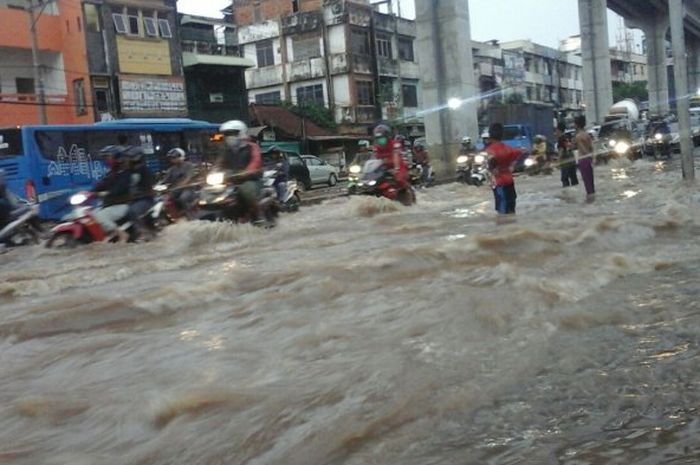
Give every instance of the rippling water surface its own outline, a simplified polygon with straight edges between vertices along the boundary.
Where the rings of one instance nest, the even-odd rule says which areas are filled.
[[[557,177],[518,178],[519,206],[516,222],[498,225],[492,211],[491,191],[450,184],[424,192],[413,209],[369,198],[337,199],[284,218],[272,232],[220,224],[181,224],[170,228],[156,242],[140,245],[95,245],[70,251],[14,250],[0,258],[0,464],[353,464],[700,464],[700,365],[698,361],[700,243],[699,193],[678,184],[678,173],[648,162],[599,169],[597,202],[584,204],[582,190],[560,190]]]

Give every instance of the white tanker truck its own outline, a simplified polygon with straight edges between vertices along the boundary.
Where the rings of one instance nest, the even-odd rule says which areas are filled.
[[[626,156],[631,159],[641,158],[644,127],[640,122],[640,111],[636,102],[631,99],[625,99],[613,105],[606,116],[605,121],[601,126],[598,136],[597,157],[606,163],[612,158]]]

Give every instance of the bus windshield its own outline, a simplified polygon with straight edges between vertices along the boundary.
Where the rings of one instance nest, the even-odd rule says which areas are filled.
[[[21,130],[17,128],[5,128],[7,129],[0,128],[0,157],[14,157],[23,155],[23,147],[21,134]]]

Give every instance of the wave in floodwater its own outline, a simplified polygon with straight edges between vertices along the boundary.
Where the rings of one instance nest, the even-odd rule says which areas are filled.
[[[700,268],[698,192],[679,184],[669,165],[640,162],[597,169],[597,201],[587,205],[582,190],[561,190],[557,177],[518,177],[518,217],[504,224],[495,218],[490,190],[452,184],[420,191],[417,206],[407,207],[376,198],[338,198],[282,218],[278,228],[268,231],[222,223],[190,223],[171,226],[153,243],[130,245],[93,245],[66,251],[19,249],[0,256],[0,464],[425,464],[608,463],[699,462],[697,370],[698,297],[694,278]]]

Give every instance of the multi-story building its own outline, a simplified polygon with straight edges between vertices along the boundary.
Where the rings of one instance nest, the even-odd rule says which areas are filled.
[[[252,60],[241,57],[241,48],[236,45],[235,29],[233,24],[217,19],[188,15],[180,15],[180,33],[183,56],[184,73],[187,91],[187,101],[190,117],[213,122],[221,122],[232,119],[248,120],[248,102],[245,81],[245,69],[255,65]]]
[[[86,51],[84,35],[84,25],[79,3],[71,0],[58,0],[51,2],[40,2],[36,0],[0,0],[0,126],[28,124],[37,124],[41,122],[41,104],[43,99],[47,124],[81,123],[93,121],[92,100],[89,94],[89,74],[86,59]],[[29,7],[35,19],[38,69],[35,70],[32,54],[32,38]],[[35,71],[39,75],[38,83],[35,77]]]
[[[506,93],[517,93],[523,96],[525,102],[553,104],[558,109],[577,111],[581,109],[583,85],[582,78],[582,64],[581,57],[574,54],[564,52],[528,41],[520,40],[501,44],[504,62],[504,82],[507,89]]]
[[[647,60],[646,55],[633,52],[628,46],[626,50],[618,47],[610,48],[612,78],[613,82],[630,83],[647,81]],[[563,52],[571,53],[581,57],[581,37],[578,35],[561,40],[559,50]]]
[[[365,134],[368,126],[383,118],[399,120],[415,124],[409,131],[420,132],[420,121],[412,119],[421,105],[420,74],[414,51],[416,29],[413,21],[381,13],[371,6],[367,0],[302,0],[294,1],[272,0],[253,1],[237,0],[229,10],[227,17],[237,23],[237,42],[242,48],[244,57],[255,61],[255,66],[246,71],[246,82],[250,101],[260,104],[276,104],[284,101],[297,105],[317,104],[330,110],[341,132]]]
[[[123,117],[166,117],[187,115],[187,107],[180,41],[178,35],[176,5],[176,0],[82,0],[88,57],[96,120]]]

